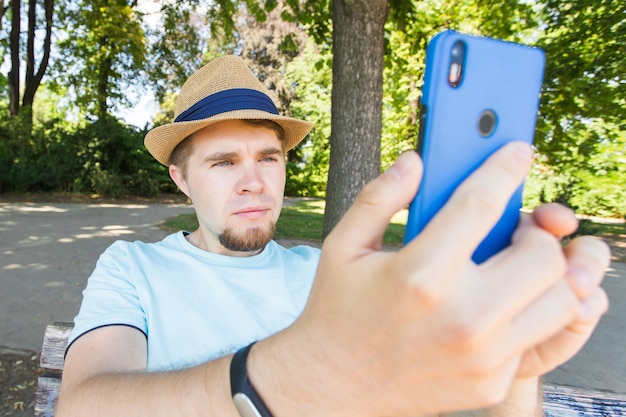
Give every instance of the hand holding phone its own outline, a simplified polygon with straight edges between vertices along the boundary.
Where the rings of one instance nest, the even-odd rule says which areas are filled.
[[[537,111],[546,57],[540,49],[490,38],[471,36],[448,30],[438,34],[429,43],[426,55],[426,65],[422,95],[418,150],[424,163],[424,174],[418,193],[410,206],[405,236],[405,244],[417,236],[446,202],[459,184],[481,164],[494,151],[510,141],[533,142]],[[473,255],[472,260],[479,264],[509,245],[511,236],[518,223],[522,199],[522,185],[510,200],[501,218]]]

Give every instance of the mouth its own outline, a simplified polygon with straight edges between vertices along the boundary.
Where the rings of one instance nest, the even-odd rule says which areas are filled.
[[[271,209],[264,207],[246,207],[246,208],[239,210],[234,213],[238,217],[250,219],[257,219],[265,216]]]

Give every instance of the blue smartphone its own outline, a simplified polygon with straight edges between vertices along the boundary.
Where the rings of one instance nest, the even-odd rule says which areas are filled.
[[[424,174],[418,193],[410,205],[405,235],[405,244],[417,236],[447,201],[459,184],[496,150],[509,141],[533,142],[537,113],[545,63],[545,55],[541,49],[490,38],[467,35],[449,29],[436,35],[428,44],[421,102],[419,139],[417,147],[424,163]],[[510,244],[511,236],[519,221],[523,184],[510,200],[502,217],[474,253],[472,259],[480,264]]]

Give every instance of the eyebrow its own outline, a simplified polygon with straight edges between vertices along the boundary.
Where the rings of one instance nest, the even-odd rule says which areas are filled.
[[[212,162],[222,160],[226,160],[235,158],[238,154],[237,152],[216,152],[210,155],[209,155],[204,158],[203,162]]]
[[[233,159],[238,157],[239,153],[235,151],[223,152],[217,152],[211,154],[204,158],[203,162],[211,162],[225,160]],[[259,155],[264,156],[269,156],[274,155],[283,154],[283,151],[279,148],[271,146],[263,149],[259,152]]]
[[[275,155],[280,154],[282,155],[283,154],[283,150],[279,148],[275,147],[266,147],[260,151],[260,154],[264,156]]]

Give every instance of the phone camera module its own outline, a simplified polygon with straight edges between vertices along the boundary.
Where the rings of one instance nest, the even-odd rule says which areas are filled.
[[[484,137],[484,138],[488,137],[492,135],[496,128],[497,122],[497,117],[495,113],[491,110],[486,110],[482,112],[479,118],[478,125],[478,129],[480,136]]]
[[[464,70],[464,64],[466,52],[466,46],[464,42],[458,39],[453,45],[450,52],[450,62],[448,70],[448,84],[454,88],[458,87],[461,83],[463,78]]]

